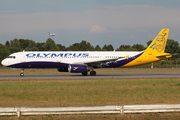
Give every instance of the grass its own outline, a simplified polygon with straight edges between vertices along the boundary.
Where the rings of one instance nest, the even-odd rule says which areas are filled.
[[[45,81],[41,80],[37,81],[0,81],[0,106],[73,106],[96,105],[105,105],[128,104],[162,104],[179,103],[180,99],[180,83],[179,79],[168,79],[162,80],[156,79],[128,80],[124,80],[118,79],[114,80],[105,80],[99,79],[101,80],[51,80]]]
[[[95,80],[40,80],[32,81],[34,80],[18,81],[0,81],[0,107],[27,106],[74,106],[97,105],[103,105],[134,104],[170,104],[179,103],[180,99],[180,79],[117,79],[99,79]],[[0,120],[13,119],[17,120],[21,119],[32,120],[44,120],[65,119],[69,120],[74,119],[84,120],[85,119],[89,120],[92,119],[115,120],[119,119],[136,120],[141,119],[146,120],[161,119],[165,119],[180,120],[180,113],[148,113],[146,114],[125,114],[123,115],[119,114],[93,115],[95,114],[85,115],[59,115],[37,116],[22,116],[18,119],[17,116],[0,116]],[[97,69],[96,72],[153,72],[180,71],[180,69],[133,69],[127,68],[125,69]],[[61,74],[55,70],[57,69],[26,69],[24,74]],[[13,70],[5,69],[0,69],[0,75],[7,74],[20,74],[20,69]]]

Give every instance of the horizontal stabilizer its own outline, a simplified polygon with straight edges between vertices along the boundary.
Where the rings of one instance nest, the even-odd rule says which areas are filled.
[[[163,54],[155,56],[158,58],[165,57],[169,57],[173,56],[169,53],[165,53]]]

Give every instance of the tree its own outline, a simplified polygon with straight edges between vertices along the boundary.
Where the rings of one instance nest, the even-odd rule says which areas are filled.
[[[39,51],[38,47],[36,47],[36,45],[35,41],[31,40],[30,39],[28,48],[32,51]]]
[[[10,46],[9,40],[8,42],[7,40],[5,44],[8,49]]]
[[[20,45],[21,50],[25,50],[29,45],[29,41],[31,40],[25,39],[19,39]]]
[[[82,51],[86,51],[87,48],[86,41],[82,40],[79,45],[79,50]]]
[[[36,46],[39,50],[40,51],[44,51],[44,47],[45,43],[39,43],[39,41],[36,45]]]
[[[78,51],[79,49],[79,43],[74,43],[74,44],[69,46],[67,49],[67,51]]]
[[[86,40],[83,40],[79,43],[75,43],[67,48],[67,51],[93,51],[94,49],[94,48],[90,43],[85,41]]]
[[[151,44],[152,40],[149,40],[147,43],[147,47]]]
[[[66,51],[66,47],[60,44],[57,44],[57,46],[59,49],[59,51]]]
[[[118,51],[135,51],[137,50],[133,48],[129,45],[122,45],[117,49],[115,50]]]
[[[101,51],[101,48],[98,44],[95,48],[95,51]]]
[[[104,50],[102,51],[113,51],[114,49],[112,45],[110,44],[111,45],[107,45],[105,44],[102,49]]]
[[[1,61],[7,57],[8,57],[8,56],[10,53],[9,49],[5,46],[7,45],[4,45],[0,44],[0,61]],[[1,66],[2,66],[2,65],[1,64]]]
[[[15,39],[10,41],[10,53],[19,52],[21,48],[20,47],[20,43],[18,39],[16,37]]]
[[[50,51],[59,51],[59,47],[55,44],[51,44],[50,49]]]
[[[77,50],[84,51],[93,51],[94,49],[94,48],[90,43],[85,41],[86,40],[82,40],[79,44],[79,49]]]
[[[107,51],[107,45],[105,44],[102,49],[103,51]]]
[[[180,51],[179,43],[178,42],[172,39],[168,39],[167,42],[165,52],[173,54],[176,53],[179,55],[174,55],[172,58],[172,59],[179,58],[180,56],[179,52],[180,54]]]
[[[145,47],[143,45],[139,44],[135,44],[131,47],[135,50],[140,51],[145,50]]]
[[[111,44],[107,46],[107,51],[114,51],[114,49],[112,45]]]
[[[44,50],[47,51],[58,51],[59,49],[55,43],[53,39],[49,38],[45,41],[47,42],[44,44]]]
[[[94,47],[88,42],[87,41],[86,47],[86,51],[94,51]]]

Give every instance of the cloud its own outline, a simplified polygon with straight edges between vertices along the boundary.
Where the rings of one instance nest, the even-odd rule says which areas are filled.
[[[177,37],[179,35],[176,33],[171,33],[169,36],[170,38]]]
[[[148,34],[148,39],[152,40],[156,37],[154,35],[150,34]]]
[[[160,7],[159,6],[141,5],[126,5],[122,6],[105,6],[104,8],[92,10],[88,10],[81,12],[40,12],[23,14],[13,13],[8,13],[12,11],[0,11],[8,14],[1,14],[0,17],[1,22],[0,23],[0,27],[4,29],[0,29],[0,33],[10,33],[8,32],[19,33],[25,32],[27,33],[32,32],[36,32],[45,30],[49,32],[48,30],[85,30],[90,32],[88,33],[97,33],[116,32],[127,31],[128,29],[145,30],[148,28],[152,28],[173,27],[179,29],[180,27],[179,20],[180,22],[180,9]],[[88,29],[93,26],[90,31]]]
[[[17,11],[0,11],[0,13],[17,13]]]
[[[106,33],[108,31],[105,27],[101,27],[101,26],[96,24],[96,26],[95,24],[89,32],[90,33]]]
[[[134,35],[132,33],[129,37],[130,39],[134,39]]]

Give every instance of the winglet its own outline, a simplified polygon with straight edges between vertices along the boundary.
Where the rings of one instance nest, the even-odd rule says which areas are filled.
[[[130,58],[129,57],[129,55],[125,56],[126,59]]]

